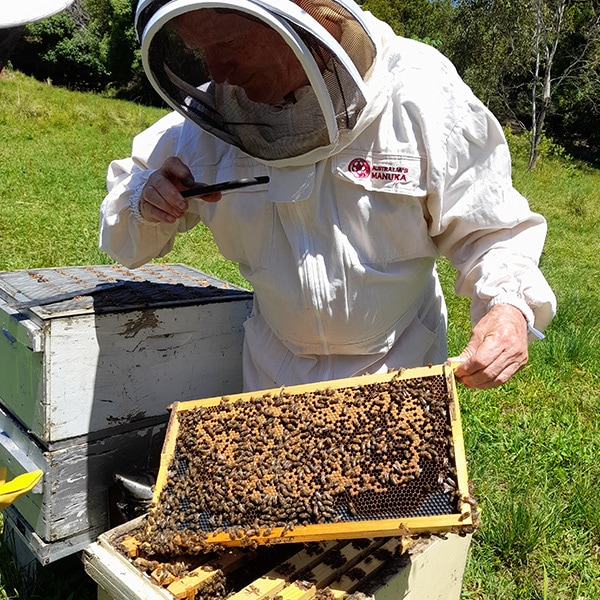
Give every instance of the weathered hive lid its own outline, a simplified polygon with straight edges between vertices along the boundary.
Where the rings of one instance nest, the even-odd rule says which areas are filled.
[[[47,319],[84,314],[94,314],[212,303],[252,297],[249,291],[182,264],[151,264],[131,271],[119,265],[81,266],[57,268],[45,268],[4,272],[0,273],[0,299],[5,301],[11,309],[42,319]]]

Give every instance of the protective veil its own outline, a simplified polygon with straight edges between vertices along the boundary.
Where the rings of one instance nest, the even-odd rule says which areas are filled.
[[[153,86],[169,105],[208,132],[262,161],[273,162],[309,155],[306,162],[314,162],[315,150],[325,156],[347,142],[367,124],[361,114],[369,101],[366,80],[374,63],[376,48],[362,22],[361,11],[349,0],[313,0],[304,7],[304,0],[177,0],[142,0],[137,9],[136,28],[141,43],[144,68]],[[250,101],[241,86],[212,82],[203,39],[202,21],[212,15],[234,15],[240,29],[257,23],[276,32],[292,51],[304,70],[307,83],[291,93],[276,105]],[[196,24],[192,38],[181,34],[180,22],[191,12]],[[304,161],[292,161],[295,166]]]

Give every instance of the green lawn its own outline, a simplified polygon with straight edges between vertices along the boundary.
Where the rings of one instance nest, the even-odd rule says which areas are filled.
[[[600,495],[594,487],[600,478],[600,327],[600,271],[598,263],[600,232],[600,172],[575,163],[548,144],[535,172],[526,171],[527,141],[511,137],[515,184],[529,199],[533,208],[548,217],[549,231],[542,267],[559,300],[559,312],[544,341],[532,344],[530,364],[502,388],[483,392],[459,388],[471,480],[482,511],[482,529],[475,534],[464,583],[463,599],[492,600],[538,599],[595,600],[600,597]],[[133,135],[157,119],[164,112],[91,95],[67,92],[16,74],[0,79],[0,270],[112,262],[97,249],[98,207],[104,195],[106,168],[111,159],[128,155]],[[67,582],[55,576],[51,568],[39,584],[27,587],[10,568],[10,556],[0,549],[0,598],[95,599],[94,583],[73,569]],[[167,261],[184,263],[243,285],[235,266],[221,259],[207,231],[200,226],[179,239]],[[446,261],[440,261],[440,269],[449,300],[451,354],[457,354],[469,336],[468,301],[452,297],[453,271]]]

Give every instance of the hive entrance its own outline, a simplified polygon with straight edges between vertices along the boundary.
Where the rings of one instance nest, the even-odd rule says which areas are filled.
[[[303,541],[402,534],[407,531],[440,531],[471,524],[465,499],[468,495],[459,417],[452,372],[439,366],[380,376],[373,376],[178,404],[174,406],[155,496],[156,505],[149,517],[146,541],[156,553],[201,552],[207,543],[234,544],[255,544],[284,539]]]

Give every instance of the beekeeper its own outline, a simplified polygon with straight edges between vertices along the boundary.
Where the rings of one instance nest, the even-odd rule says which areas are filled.
[[[141,0],[135,17],[146,73],[158,93],[175,110],[135,138],[131,158],[114,161],[108,169],[108,195],[101,206],[100,247],[130,269],[171,251],[175,236],[202,222],[209,227],[223,256],[238,263],[242,275],[252,284],[255,296],[253,316],[245,323],[244,384],[247,391],[443,362],[447,357],[445,304],[436,270],[436,258],[445,254],[457,270],[456,293],[471,297],[472,335],[455,373],[466,386],[486,388],[502,384],[527,362],[529,341],[539,337],[555,313],[555,296],[537,266],[547,230],[543,217],[530,211],[527,201],[512,187],[509,151],[498,122],[460,79],[452,65],[432,47],[396,36],[389,27],[348,0]],[[185,199],[179,192],[196,184],[268,175],[268,184],[200,198]]]

